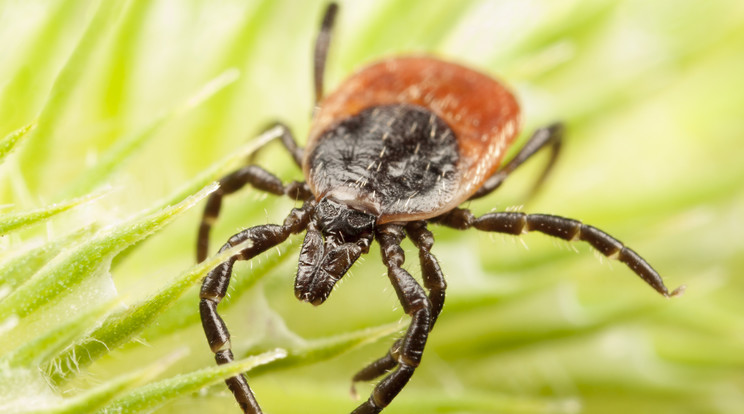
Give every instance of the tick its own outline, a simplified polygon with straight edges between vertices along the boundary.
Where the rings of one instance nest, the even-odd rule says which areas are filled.
[[[516,212],[495,212],[476,217],[460,204],[490,194],[517,168],[541,149],[550,149],[551,157],[538,182],[542,181],[559,152],[564,127],[558,123],[537,130],[514,158],[502,164],[505,152],[519,134],[521,114],[516,99],[504,85],[477,71],[431,57],[395,57],[370,65],[352,75],[327,97],[323,95],[324,68],[337,5],[328,5],[315,46],[314,63],[315,109],[306,148],[300,148],[287,127],[281,124],[281,141],[303,172],[305,181],[285,184],[274,175],[254,164],[221,178],[219,189],[208,198],[197,240],[197,261],[206,259],[210,226],[219,214],[222,198],[249,184],[256,189],[302,201],[302,206],[291,211],[282,225],[267,224],[248,228],[231,237],[220,252],[250,239],[251,245],[207,273],[200,292],[200,314],[205,333],[218,365],[232,361],[230,335],[216,308],[226,294],[235,261],[247,260],[285,241],[292,234],[306,232],[300,253],[294,289],[297,299],[319,306],[328,298],[333,288],[360,256],[368,252],[374,239],[378,242],[391,284],[411,322],[405,334],[393,344],[388,353],[357,372],[352,381],[369,381],[385,375],[371,394],[353,413],[380,413],[405,386],[421,362],[427,339],[444,305],[446,284],[441,268],[431,251],[434,240],[428,224],[518,235],[534,230],[569,241],[583,240],[608,257],[618,259],[663,296],[675,296],[680,290],[668,291],[659,275],[642,257],[605,232],[572,219],[557,216]],[[229,378],[226,382],[244,413],[262,413],[244,375]],[[405,258],[400,243],[408,236],[419,251],[423,287],[403,267]]]

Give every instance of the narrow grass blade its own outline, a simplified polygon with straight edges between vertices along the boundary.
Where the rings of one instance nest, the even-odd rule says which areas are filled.
[[[34,128],[35,124],[36,123],[32,123],[10,133],[0,140],[0,165],[4,160],[10,153],[14,149],[16,145],[30,130]]]
[[[287,248],[280,245],[280,253],[268,252],[256,262],[255,257],[251,265],[250,275],[246,277],[234,278],[231,282],[231,289],[230,300],[220,304],[221,311],[229,309],[231,305],[237,303],[242,295],[247,292],[257,283],[273,272],[288,260],[296,260],[298,246]],[[151,341],[192,325],[200,323],[200,316],[195,310],[196,303],[192,295],[183,295],[177,300],[161,315],[156,324],[151,324],[143,331],[142,335],[146,340]]]
[[[119,414],[136,414],[153,410],[169,401],[186,394],[195,392],[205,387],[219,383],[228,378],[243,372],[250,371],[256,367],[284,358],[286,354],[284,350],[277,349],[268,352],[223,365],[210,367],[146,385],[132,391],[128,394],[117,399],[98,412],[102,414],[114,413]]]
[[[216,188],[212,184],[195,195],[186,198],[179,203],[145,215],[141,215],[105,230],[90,240],[58,257],[47,265],[30,280],[0,303],[0,315],[16,315],[22,318],[55,299],[69,292],[71,288],[97,272],[107,269],[112,257],[127,247],[150,236],[190,208]]]
[[[66,211],[72,208],[95,199],[102,195],[97,193],[53,204],[49,206],[26,212],[10,213],[0,216],[0,236],[44,221],[58,214]]]
[[[202,172],[176,192],[173,196],[166,198],[147,211],[150,212],[155,212],[177,202],[182,199],[224,176],[234,168],[237,161],[242,159],[262,146],[281,135],[281,129],[277,127],[266,131],[255,139],[252,140],[218,161]],[[118,263],[124,260],[138,245],[138,243],[134,243],[117,255],[112,263],[112,267],[116,267]]]
[[[313,341],[306,346],[288,351],[280,350],[268,351],[257,356],[247,358],[239,362],[209,368],[145,386],[132,392],[129,396],[121,398],[105,408],[101,413],[137,413],[150,409],[156,408],[169,400],[177,397],[182,394],[192,392],[209,385],[214,384],[239,373],[250,371],[252,375],[259,375],[266,372],[291,368],[314,363],[334,357],[399,331],[401,327],[399,324],[391,324]]]
[[[266,372],[297,367],[330,359],[357,348],[374,342],[380,339],[401,331],[403,324],[394,323],[333,336],[309,341],[305,345],[288,350],[286,357],[257,368],[253,370],[251,374],[258,375]],[[261,351],[255,348],[248,353],[255,353]]]
[[[212,96],[236,81],[239,77],[239,72],[235,69],[228,69],[207,83],[195,94],[177,107],[158,116],[144,127],[121,139],[108,150],[94,166],[85,171],[77,181],[64,192],[64,197],[74,196],[86,193],[106,183],[115,172],[124,166],[131,157],[168,122],[175,118],[200,105]]]
[[[91,2],[61,1],[46,4],[44,18],[33,35],[25,40],[15,39],[17,33],[10,34],[11,38],[24,46],[22,52],[16,56],[16,62],[9,62],[8,56],[3,53],[3,65],[16,63],[15,70],[7,75],[0,84],[0,111],[3,115],[0,124],[10,126],[21,124],[37,115],[61,66],[69,54],[70,45],[78,39],[70,39],[71,32],[77,33],[77,26],[90,12]],[[3,17],[12,16],[12,7],[8,2],[5,7]],[[24,17],[33,13],[20,13],[16,11],[16,16]]]
[[[114,314],[110,317],[99,327],[90,333],[88,337],[59,356],[51,363],[53,379],[58,382],[70,374],[70,367],[74,366],[76,370],[86,366],[130,340],[150,324],[192,286],[198,282],[209,270],[249,245],[249,240],[206,260],[194,266],[171,282],[158,293],[135,304],[130,306],[125,310]]]
[[[107,38],[106,33],[114,26],[112,23],[126,2],[118,0],[99,1],[96,12],[75,49],[56,79],[45,104],[39,116],[38,126],[35,130],[21,156],[22,167],[25,172],[29,188],[34,191],[43,176],[45,162],[49,157],[47,144],[55,132],[74,94],[73,92],[86,72],[85,68],[89,66],[95,56],[95,52]]]
[[[7,259],[4,263],[0,264],[0,286],[7,289],[13,289],[27,280],[47,263],[64,249],[78,244],[84,239],[92,236],[94,232],[98,230],[98,225],[89,225],[58,239],[46,243],[38,247],[17,254]]]
[[[581,402],[577,399],[568,398],[562,399],[545,397],[510,395],[469,389],[455,395],[447,395],[450,393],[441,393],[433,394],[429,391],[421,392],[407,390],[406,397],[397,399],[387,411],[393,414],[418,412],[423,413],[449,413],[453,414],[464,413],[534,414],[570,414],[583,412]]]
[[[191,194],[197,189],[224,176],[234,168],[237,161],[244,158],[272,140],[281,136],[282,129],[278,127],[274,127],[264,132],[254,139],[251,140],[247,143],[213,164],[202,172],[188,185],[178,192],[170,199],[165,200],[166,205],[172,202],[173,199],[180,199],[186,194]]]
[[[76,414],[84,412],[89,413],[101,408],[115,398],[120,396],[129,390],[142,385],[148,383],[179,359],[183,357],[187,352],[183,350],[160,360],[144,368],[131,373],[124,374],[88,391],[82,393],[74,397],[56,403],[51,407],[46,407],[42,409],[26,410],[20,412],[24,414],[37,413],[42,414]]]
[[[0,357],[0,366],[20,367],[38,367],[69,346],[74,343],[106,316],[106,314],[120,301],[114,300],[96,307],[84,313],[76,315],[70,320],[65,322],[42,334],[30,341],[23,343],[16,349]]]

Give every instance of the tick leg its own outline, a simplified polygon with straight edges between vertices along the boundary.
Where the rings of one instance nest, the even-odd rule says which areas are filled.
[[[287,239],[290,234],[300,232],[308,225],[314,202],[306,202],[301,209],[293,209],[283,225],[262,225],[246,229],[234,235],[220,248],[221,252],[248,240],[253,243],[216,267],[208,273],[203,282],[200,294],[200,312],[202,323],[208,342],[218,364],[224,364],[233,361],[233,355],[231,351],[230,336],[228,329],[217,311],[217,307],[226,294],[234,263],[238,260],[248,260]],[[253,414],[261,414],[261,409],[256,401],[244,375],[237,375],[225,381],[244,413]]]
[[[429,292],[428,296],[431,304],[431,315],[430,330],[432,329],[443,307],[445,298],[446,282],[440,267],[436,259],[430,252],[434,242],[433,234],[427,229],[424,220],[406,224],[406,232],[418,249],[424,286]],[[358,372],[352,379],[352,383],[364,381],[370,381],[384,374],[394,368],[397,364],[402,339],[398,339],[392,346],[385,356],[371,363]],[[353,384],[351,393],[356,393]]]
[[[237,191],[248,184],[259,190],[278,195],[286,194],[301,199],[308,199],[310,191],[304,183],[293,182],[285,187],[277,177],[257,165],[248,165],[220,179],[219,188],[208,197],[197,237],[197,247],[196,254],[197,262],[203,261],[207,256],[208,252],[209,234],[212,226],[220,212],[223,197]]]
[[[660,275],[642,257],[619,241],[603,231],[575,220],[558,216],[539,214],[527,214],[519,212],[505,212],[491,213],[475,218],[469,210],[463,209],[456,209],[437,219],[438,223],[458,229],[465,229],[473,227],[479,230],[517,235],[532,231],[536,231],[568,241],[582,240],[588,243],[605,256],[619,261],[625,264],[642,279],[658,292],[666,297],[676,296],[683,291],[684,286],[679,287],[670,293],[664,284]]]
[[[303,148],[298,146],[296,141],[291,131],[287,125],[282,122],[278,121],[271,124],[261,132],[264,133],[276,127],[281,128],[281,135],[278,137],[285,148],[290,154],[298,167],[302,167],[302,162],[304,150]],[[263,146],[252,153],[248,158],[249,164],[253,164],[253,161],[258,153],[265,146]]]
[[[445,292],[447,285],[437,259],[430,252],[434,242],[433,234],[428,230],[424,221],[410,222],[406,227],[406,232],[414,244],[419,250],[420,265],[422,270],[422,277],[424,286],[429,292],[429,299],[431,303],[431,325],[430,329],[432,329],[443,307],[445,299]]]
[[[555,123],[545,127],[541,128],[535,131],[532,136],[515,157],[486,180],[484,184],[470,199],[476,199],[487,195],[499,187],[511,173],[541,149],[549,146],[550,150],[550,157],[540,176],[533,186],[528,197],[531,197],[541,186],[554,165],[560,151],[563,136],[564,126],[560,123]]]
[[[369,414],[381,412],[403,388],[412,376],[421,359],[431,325],[431,304],[423,289],[408,272],[401,267],[405,259],[404,253],[400,245],[404,237],[403,226],[391,224],[382,226],[378,229],[376,237],[381,247],[383,261],[388,269],[388,275],[405,312],[413,318],[403,338],[395,343],[390,353],[396,356],[397,369],[378,383],[368,400],[359,406],[352,414]]]
[[[324,74],[326,61],[336,14],[339,6],[335,3],[330,3],[325,11],[320,30],[316,39],[314,54],[314,76],[315,98],[316,105],[323,97],[324,85]]]

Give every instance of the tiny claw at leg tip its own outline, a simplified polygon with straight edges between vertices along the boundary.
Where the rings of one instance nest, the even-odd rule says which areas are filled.
[[[356,389],[354,381],[351,386],[350,391],[351,396],[353,399],[358,401],[359,399],[359,395]]]
[[[673,291],[672,290],[671,294],[667,295],[667,297],[676,297],[680,296],[684,293],[686,289],[686,285],[681,285]]]

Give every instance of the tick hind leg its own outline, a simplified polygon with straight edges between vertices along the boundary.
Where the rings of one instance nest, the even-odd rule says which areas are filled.
[[[352,414],[372,414],[381,412],[405,386],[420,362],[432,323],[432,306],[423,289],[408,272],[401,267],[405,259],[400,243],[404,237],[403,227],[399,225],[387,225],[380,228],[377,232],[376,238],[380,244],[383,260],[388,270],[388,275],[405,312],[413,318],[403,338],[394,344],[390,354],[395,356],[395,369],[391,372],[377,384],[368,400],[359,406]]]
[[[433,234],[428,230],[424,221],[410,222],[406,227],[406,232],[419,251],[420,264],[424,286],[429,292],[429,299],[431,306],[431,315],[430,330],[432,329],[443,307],[445,298],[446,282],[437,260],[430,252],[434,242]],[[354,383],[373,380],[381,376],[397,366],[400,357],[399,352],[403,337],[394,343],[386,355],[371,363],[355,374],[352,380],[352,393],[355,394]]]
[[[539,151],[546,147],[550,149],[550,157],[541,174],[533,186],[528,195],[529,198],[536,193],[543,183],[552,169],[559,154],[562,143],[564,128],[563,124],[559,123],[555,123],[548,126],[536,130],[528,141],[521,149],[516,156],[485,181],[483,185],[470,199],[476,199],[487,195],[499,188],[510,174]]]
[[[613,237],[603,231],[575,220],[559,216],[539,214],[527,214],[519,212],[505,212],[489,213],[477,218],[467,209],[456,209],[438,219],[438,223],[458,229],[465,229],[473,227],[479,230],[517,235],[533,231],[539,232],[568,241],[582,240],[588,243],[605,256],[619,261],[625,264],[655,290],[666,297],[676,296],[683,291],[684,286],[679,287],[670,293],[657,271],[638,254]]]
[[[223,197],[239,190],[248,184],[259,190],[278,195],[285,194],[296,199],[305,199],[309,197],[310,189],[303,183],[294,182],[286,186],[275,176],[257,165],[248,165],[224,177],[219,180],[219,188],[208,197],[200,225],[197,238],[196,256],[197,262],[201,262],[207,257],[210,231],[220,212]],[[278,126],[283,129],[280,139],[284,146],[290,153],[297,164],[301,164],[303,149],[298,147],[289,129],[280,122],[271,127]]]
[[[290,234],[302,232],[307,226],[315,203],[311,201],[306,203],[299,209],[293,209],[282,225],[262,225],[246,229],[233,236],[221,247],[220,252],[238,245],[243,242],[249,240],[253,243],[216,267],[208,273],[203,282],[200,294],[200,312],[203,328],[211,349],[215,354],[215,359],[218,364],[224,364],[233,361],[229,332],[224,322],[217,311],[217,307],[226,294],[230,280],[234,263],[238,260],[248,260],[282,242],[288,238]],[[258,414],[262,412],[244,376],[239,374],[225,381],[244,413],[251,414]]]

